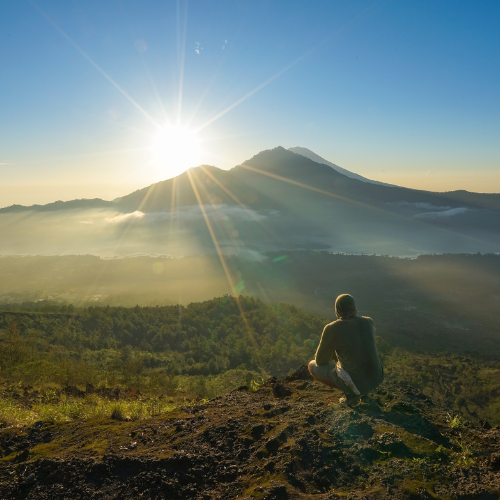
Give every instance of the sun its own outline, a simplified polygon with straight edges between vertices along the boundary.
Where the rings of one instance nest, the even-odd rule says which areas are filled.
[[[173,126],[170,126],[162,128],[155,138],[151,148],[154,156],[154,162],[163,178],[169,178],[177,176],[192,167],[199,166],[200,160],[199,140],[195,132],[185,127]]]

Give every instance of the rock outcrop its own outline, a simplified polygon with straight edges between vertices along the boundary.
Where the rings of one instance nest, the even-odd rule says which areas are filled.
[[[124,498],[215,499],[280,499],[391,498],[496,499],[500,497],[500,429],[451,419],[447,411],[413,388],[385,383],[367,399],[351,409],[338,403],[339,393],[311,380],[305,369],[283,380],[271,379],[254,390],[246,386],[201,405],[181,407],[160,417],[140,421],[90,420],[59,424],[40,422],[27,429],[6,429],[0,433],[0,444],[3,457],[0,461],[0,499]]]

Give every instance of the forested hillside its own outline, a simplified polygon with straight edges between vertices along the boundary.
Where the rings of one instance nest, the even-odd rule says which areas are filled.
[[[54,384],[84,387],[89,383],[95,386],[116,386],[145,392],[154,397],[161,395],[186,398],[211,398],[242,384],[258,386],[267,376],[284,376],[313,357],[323,327],[329,320],[291,305],[266,303],[254,298],[226,296],[185,306],[141,307],[102,307],[76,308],[71,305],[26,304],[5,306],[0,313],[0,372],[5,386],[13,383],[44,388]],[[388,380],[411,384],[447,405],[451,412],[457,412],[469,418],[480,418],[500,423],[500,406],[497,400],[500,390],[500,366],[495,359],[476,354],[466,355],[458,350],[445,352],[413,352],[394,345],[383,330],[379,329],[378,345]]]
[[[485,355],[500,356],[500,325],[497,312],[500,305],[500,255],[423,255],[413,260],[371,255],[348,255],[306,251],[302,252],[268,253],[258,258],[224,257],[234,288],[230,287],[218,255],[191,256],[180,259],[144,256],[107,260],[95,256],[11,257],[0,258],[0,304],[31,302],[53,302],[83,306],[104,305],[117,306],[184,305],[234,293],[261,299],[266,302],[283,302],[297,306],[326,318],[330,321],[334,318],[333,303],[339,293],[350,293],[355,297],[361,314],[373,317],[381,334],[394,345],[408,349],[444,351],[451,350],[476,351]]]
[[[187,306],[141,307],[128,308],[116,307],[93,307],[86,309],[76,309],[72,306],[48,306],[29,312],[13,311],[0,313],[0,329],[4,330],[3,338],[2,363],[4,373],[16,366],[19,373],[33,373],[33,380],[49,377],[48,373],[34,373],[49,365],[58,366],[66,360],[77,360],[97,376],[120,368],[124,376],[141,374],[146,370],[173,375],[215,375],[230,369],[242,368],[267,375],[282,375],[311,357],[326,319],[286,304],[266,304],[257,299],[242,297],[237,300],[227,296],[200,303],[194,303]]]

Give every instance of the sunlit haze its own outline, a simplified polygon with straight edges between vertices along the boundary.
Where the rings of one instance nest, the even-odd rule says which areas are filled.
[[[500,99],[499,4],[495,1],[455,3],[436,1],[387,3],[382,2],[198,1],[57,2],[40,0],[32,2],[8,2],[3,6],[0,27],[2,81],[0,133],[0,205],[46,203],[56,200],[98,197],[109,200],[173,176],[202,163],[228,170],[267,148],[303,146],[346,169],[371,179],[414,188],[438,191],[462,189],[480,192],[500,192]]]

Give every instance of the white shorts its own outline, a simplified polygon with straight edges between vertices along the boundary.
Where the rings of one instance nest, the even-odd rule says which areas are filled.
[[[336,369],[336,361],[332,360],[329,364],[325,365],[317,365],[314,359],[309,365],[311,371],[314,377],[316,375],[319,379],[323,378],[328,380],[341,390],[348,395],[353,394],[353,392],[340,378],[337,374]]]

